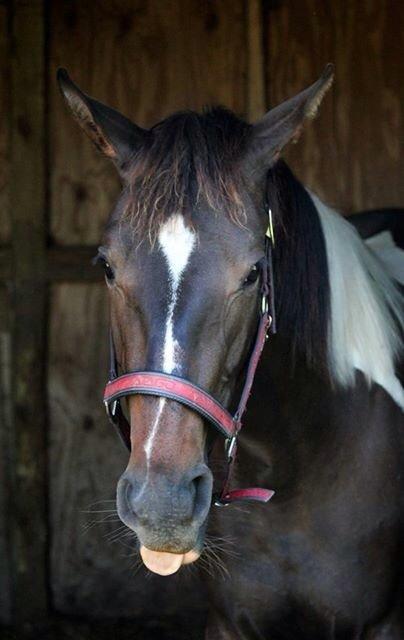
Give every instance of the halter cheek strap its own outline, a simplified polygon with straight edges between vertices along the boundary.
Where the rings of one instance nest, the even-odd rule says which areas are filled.
[[[259,323],[253,348],[249,360],[243,388],[237,409],[233,416],[210,394],[195,384],[183,378],[166,373],[151,371],[134,371],[118,376],[116,369],[116,360],[112,334],[110,332],[110,376],[104,392],[104,403],[109,417],[127,448],[131,450],[130,426],[123,413],[120,404],[120,398],[137,394],[169,398],[189,407],[211,423],[225,439],[225,446],[228,462],[225,480],[220,494],[214,497],[214,505],[223,506],[239,500],[266,502],[275,494],[272,490],[255,488],[230,490],[229,486],[237,450],[237,437],[242,425],[241,419],[245,411],[259,361],[269,331],[275,332],[275,326],[272,257],[273,236],[267,231],[265,246],[265,256],[260,265],[261,291],[261,305]],[[267,228],[272,230],[272,224]]]

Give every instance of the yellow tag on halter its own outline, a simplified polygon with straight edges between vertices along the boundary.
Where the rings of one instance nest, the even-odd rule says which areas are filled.
[[[269,207],[268,212],[268,226],[265,234],[271,241],[273,247],[275,247],[275,241],[272,216],[272,211]]]

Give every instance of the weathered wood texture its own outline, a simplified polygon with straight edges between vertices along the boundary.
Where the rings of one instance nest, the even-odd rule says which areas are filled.
[[[87,91],[123,111],[142,125],[150,125],[173,111],[183,108],[200,108],[207,103],[223,103],[240,112],[247,111],[245,4],[239,0],[210,2],[98,1],[90,3],[51,3],[50,69],[51,201],[50,219],[53,238],[60,244],[99,242],[108,211],[117,194],[118,187],[113,167],[97,154],[69,116],[54,85],[53,76],[57,66],[66,65],[75,80]],[[198,602],[186,576],[169,582],[154,577],[145,582],[142,570],[135,576],[135,567],[123,556],[130,553],[127,547],[109,543],[107,538],[119,524],[113,521],[92,527],[85,535],[81,533],[83,524],[99,516],[81,513],[92,503],[113,497],[116,481],[126,464],[126,455],[106,419],[100,401],[106,370],[107,327],[105,318],[107,302],[102,286],[63,286],[53,288],[50,310],[49,383],[51,442],[50,454],[51,528],[52,532],[51,581],[56,611],[96,616],[117,615],[127,616],[156,611],[174,612],[180,602],[185,609]]]
[[[97,253],[97,246],[89,246],[76,247],[58,246],[49,248],[47,252],[47,276],[50,282],[91,282],[104,280],[104,276],[102,268],[98,265],[93,265],[93,260]]]
[[[265,73],[264,66],[265,62],[264,47],[263,18],[264,14],[261,0],[249,0],[246,4],[246,27],[247,49],[247,73],[246,77],[247,95],[247,100],[246,117],[250,122],[254,122],[264,115],[266,107]]]
[[[50,502],[52,537],[51,560],[51,577],[55,609],[59,611],[85,615],[89,612],[96,616],[124,614],[136,600],[136,581],[130,580],[135,568],[129,561],[129,538],[122,539],[128,546],[111,543],[108,538],[114,531],[123,529],[115,514],[113,499],[117,479],[124,468],[126,455],[107,420],[100,400],[107,368],[107,304],[104,285],[63,285],[52,288],[50,308],[49,361],[49,374],[48,381],[50,421]]]
[[[44,278],[49,282],[94,282],[103,280],[103,272],[99,265],[93,265],[93,259],[97,252],[97,246],[87,245],[83,246],[51,246],[46,250],[44,258]],[[14,252],[10,246],[0,247],[0,282],[8,282],[12,279],[13,269],[12,257]]]
[[[11,468],[9,455],[10,451],[11,421],[11,382],[10,378],[11,342],[11,326],[9,296],[5,287],[0,285],[0,623],[10,622],[11,616],[11,580],[12,582],[10,555],[10,532],[8,528],[8,520],[7,516],[11,493],[10,478]]]
[[[5,4],[0,4],[0,114],[0,222],[0,245],[6,243],[10,238],[10,212],[8,187],[10,167],[9,158],[9,137],[10,87],[9,58],[10,39],[9,28],[9,6]]]
[[[10,441],[11,420],[10,377],[10,354],[11,346],[10,323],[10,308],[8,291],[2,282],[0,282],[0,622],[9,622],[11,618],[11,574],[10,551],[10,535],[7,516],[10,493]],[[0,245],[9,241],[10,237],[9,174],[10,169],[9,156],[9,120],[10,100],[9,48],[10,44],[9,23],[9,7],[5,5],[0,5],[0,158]],[[2,263],[0,256],[0,271],[4,271]]]
[[[267,13],[266,34],[268,67],[267,72],[268,102],[274,105],[297,92],[315,80],[327,62],[334,62],[336,67],[335,83],[322,105],[317,119],[307,127],[300,142],[287,152],[287,158],[299,177],[327,201],[348,212],[366,208],[389,206],[401,206],[404,202],[404,182],[402,175],[404,160],[404,94],[402,54],[404,43],[404,5],[394,0],[370,0],[355,2],[340,0],[273,0]]]
[[[13,611],[19,622],[43,616],[47,611],[48,598],[47,581],[46,476],[45,398],[44,394],[45,376],[45,349],[44,338],[45,316],[45,289],[43,283],[44,255],[46,237],[45,218],[45,203],[46,183],[45,164],[44,39],[45,24],[42,0],[32,0],[28,2],[16,2],[13,8],[11,72],[11,132],[10,207],[13,214],[12,240],[13,244],[13,294],[12,299],[14,315],[12,343],[13,445],[11,451],[13,474],[12,510],[10,514],[13,561]]]

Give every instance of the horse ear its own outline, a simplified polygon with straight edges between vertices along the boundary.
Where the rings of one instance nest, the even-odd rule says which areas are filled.
[[[292,98],[272,109],[259,121],[253,127],[252,138],[248,153],[248,164],[253,174],[265,174],[267,170],[279,157],[280,153],[285,145],[290,142],[296,142],[300,136],[305,120],[314,118],[325,94],[332,84],[334,75],[334,68],[333,64],[327,64],[320,78],[313,84]]]
[[[142,143],[147,135],[147,131],[134,124],[120,113],[83,93],[71,79],[65,69],[59,69],[57,73],[57,79],[62,94],[75,119],[95,145],[103,154],[112,160],[119,170],[123,170],[125,164]]]

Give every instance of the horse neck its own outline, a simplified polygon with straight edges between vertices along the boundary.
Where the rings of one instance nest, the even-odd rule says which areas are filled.
[[[370,401],[368,379],[379,383],[400,406],[402,391],[395,376],[393,352],[399,338],[394,337],[393,318],[402,307],[393,286],[378,264],[363,248],[349,226],[331,212],[332,232],[328,242],[341,242],[346,251],[334,251],[330,265],[323,225],[315,200],[295,178],[286,165],[279,163],[268,175],[268,202],[273,211],[275,223],[275,241],[274,263],[278,334],[271,337],[265,351],[249,404],[243,436],[252,470],[255,459],[260,458],[274,481],[282,484],[299,483],[299,478],[306,476],[317,455],[326,462],[331,456],[342,460],[348,445],[351,450],[371,436],[370,422],[377,429],[373,415],[377,413]],[[340,288],[337,309],[330,293],[330,276],[336,273],[345,283],[350,281],[344,270],[345,260],[356,278],[351,288]],[[342,319],[346,310],[347,323],[332,328],[332,334],[339,336],[337,346],[329,343],[333,310]],[[392,404],[382,391],[380,403]],[[380,284],[378,296],[373,289],[373,281]],[[343,367],[338,367],[340,355],[344,354]],[[374,318],[378,318],[378,331],[374,331]],[[361,344],[358,333],[367,337]],[[355,352],[354,347],[359,344],[362,350]],[[367,307],[370,313],[364,317],[363,312]],[[374,366],[374,353],[379,354]]]
[[[376,413],[369,402],[369,388],[363,374],[357,372],[354,386],[349,388],[335,387],[327,375],[307,364],[307,360],[293,352],[287,339],[277,335],[269,340],[249,404],[241,439],[242,443],[240,473],[251,484],[251,473],[256,474],[256,480],[259,486],[268,486],[285,495],[303,491],[306,486],[312,491],[313,485],[321,481],[321,474],[329,469],[330,464],[341,469],[346,466],[374,435],[377,428],[374,417]],[[381,393],[379,408],[390,401]]]
[[[241,437],[243,447],[248,457],[247,468],[260,469],[260,461],[267,471],[268,481],[277,485],[286,486],[299,481],[300,471],[312,463],[314,451],[318,451],[320,435],[322,439],[322,445],[326,446],[330,433],[329,426],[330,420],[329,409],[334,403],[333,390],[323,375],[309,367],[304,357],[297,356],[287,339],[277,334],[269,339],[254,385],[253,392],[250,398]],[[333,439],[337,433],[333,428]]]

